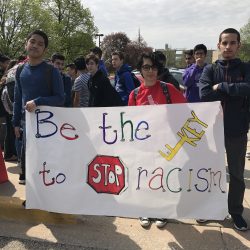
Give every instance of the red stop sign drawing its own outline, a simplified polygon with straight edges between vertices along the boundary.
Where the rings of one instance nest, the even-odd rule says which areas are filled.
[[[88,174],[87,183],[98,193],[106,193],[118,195],[127,188],[127,183],[128,177],[127,175],[128,171],[122,162],[119,157],[102,155],[97,155],[88,165]]]

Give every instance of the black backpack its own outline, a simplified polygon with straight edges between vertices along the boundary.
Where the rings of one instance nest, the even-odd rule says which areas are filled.
[[[134,85],[135,88],[139,87],[141,84],[140,80],[139,80],[133,72],[130,72]],[[121,76],[121,79],[124,79],[124,75],[122,75],[128,72],[124,72]]]
[[[1,94],[1,100],[6,112],[9,114],[12,114],[13,112],[14,93],[15,81],[15,76],[18,66],[15,66],[8,71],[4,87]]]
[[[138,88],[141,84],[140,80],[139,80],[133,72],[131,72],[131,74],[134,84],[135,88]]]
[[[0,117],[3,117],[7,115],[8,113],[6,111],[2,101],[2,98],[0,98],[0,112]],[[0,87],[0,97],[2,96],[3,91],[5,87],[5,84],[1,84]]]

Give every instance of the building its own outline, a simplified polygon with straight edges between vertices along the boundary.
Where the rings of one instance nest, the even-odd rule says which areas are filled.
[[[156,49],[156,51],[160,51],[164,53],[166,55],[167,59],[166,67],[182,68],[185,68],[185,59],[184,52],[188,50],[188,49],[183,48],[179,48],[173,49],[169,48],[168,44],[165,44],[165,49]],[[207,63],[211,63],[218,59],[219,57],[218,51],[216,50],[208,50],[207,53],[206,61]]]

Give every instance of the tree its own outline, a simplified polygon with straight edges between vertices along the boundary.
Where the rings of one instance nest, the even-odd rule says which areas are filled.
[[[39,28],[47,29],[45,23],[48,23],[48,12],[41,10],[39,5],[39,1],[35,0],[20,0],[14,0],[10,1],[6,0],[1,0],[0,3],[0,49],[1,53],[14,57],[19,53],[21,53],[24,49],[25,40],[27,35],[30,31]]]
[[[130,44],[130,40],[126,34],[122,32],[117,32],[119,33],[112,33],[108,35],[105,36],[101,44],[101,48],[103,52],[103,58],[106,63],[107,63],[107,67],[110,68],[111,66],[111,54],[115,51],[120,51],[124,52],[126,47],[129,42]]]
[[[250,19],[249,19],[247,24],[243,26],[240,30],[241,37],[241,41],[242,45],[239,54],[240,58],[244,61],[250,61]]]
[[[90,48],[94,46],[94,35],[97,31],[97,29],[94,25],[93,17],[89,9],[83,7],[80,0],[42,0],[42,7],[48,10],[51,16],[51,19],[54,20],[53,25],[53,32],[51,31],[52,36],[53,34],[52,44],[50,48],[51,53],[56,51],[63,53],[68,59],[72,60],[78,55],[83,55],[87,53]]]
[[[93,18],[88,8],[83,7],[80,0],[55,0],[51,1],[47,0],[0,0],[0,52],[6,54],[13,58],[24,51],[25,39],[30,32],[36,29],[41,29],[47,33],[49,37],[49,46],[48,57],[54,52],[60,52],[64,54],[68,60],[72,60],[78,55],[86,54],[90,48],[94,46],[94,33],[98,30],[94,25]]]
[[[137,68],[138,58],[139,60],[140,55],[144,52],[152,52],[153,50],[152,48],[147,46],[146,42],[142,43],[142,42],[133,41],[129,43],[128,43],[125,49],[125,59],[126,63],[128,63],[133,69]]]
[[[120,32],[116,33],[112,33],[108,35],[105,36],[101,44],[101,48],[103,52],[103,57],[105,61],[107,67],[110,72],[112,70],[111,59],[111,54],[115,51],[120,51],[124,53],[125,55],[125,62],[129,64],[132,68],[136,68],[138,59],[138,57],[143,53],[141,52],[152,51],[152,48],[148,47],[147,44],[141,36],[139,37],[141,38],[136,41],[131,41],[126,34],[127,33]]]

